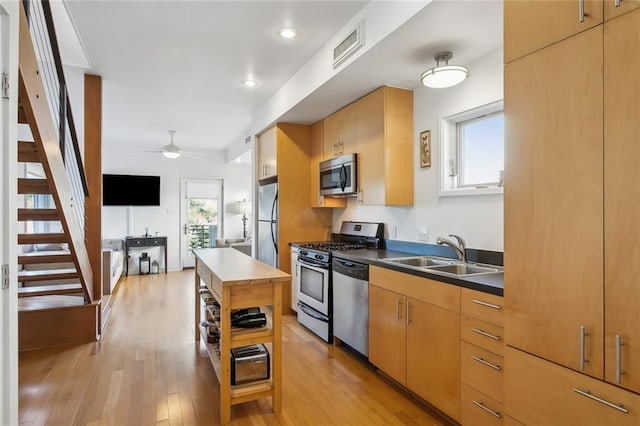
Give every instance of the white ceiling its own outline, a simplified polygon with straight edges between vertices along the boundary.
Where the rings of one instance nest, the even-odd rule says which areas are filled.
[[[188,149],[222,149],[231,144],[250,127],[251,114],[271,96],[367,3],[360,1],[295,1],[291,2],[197,1],[141,1],[135,2],[70,0],[68,7],[95,72],[103,76],[103,141],[108,146],[125,146],[136,149],[153,149],[168,143],[167,129],[176,129],[175,144]],[[502,1],[467,1],[441,0],[431,3],[397,30],[285,114],[282,121],[312,123],[381,85],[416,88],[420,72],[434,65],[433,55],[442,50],[453,50],[453,63],[466,65],[502,45]],[[299,36],[292,41],[278,37],[278,31],[284,24],[298,28]],[[240,82],[251,77],[260,83],[256,89],[246,89]]]

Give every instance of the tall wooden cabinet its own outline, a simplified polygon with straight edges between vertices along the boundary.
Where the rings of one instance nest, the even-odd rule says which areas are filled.
[[[505,68],[505,158],[505,303],[508,314],[505,330],[507,344],[596,377],[603,376],[602,344],[603,340],[603,212],[602,69],[602,25],[507,64]]]
[[[460,288],[451,285],[373,266],[370,270],[369,301],[369,360],[382,371],[457,421],[460,421]]]
[[[505,342],[514,348],[505,352],[505,411],[524,423],[637,424],[640,413],[640,331],[637,326],[640,315],[639,275],[640,231],[638,225],[640,202],[640,119],[640,9],[635,1],[616,11],[614,2],[599,3],[606,16],[604,23],[510,62],[505,67],[506,164],[505,189]],[[505,43],[514,33],[517,40],[527,34],[512,27],[505,35]],[[565,7],[555,3],[548,8],[552,12]],[[509,8],[505,7],[505,22],[509,22]]]
[[[604,205],[605,225],[604,229],[605,243],[605,380],[640,393],[640,193],[640,91],[640,10],[636,10],[604,23],[604,162],[605,172],[604,179],[605,201]]]
[[[332,223],[332,211],[328,209],[315,209],[310,207],[310,172],[311,126],[286,123],[279,123],[267,132],[267,137],[269,132],[273,131],[277,169],[278,193],[278,269],[291,274],[291,258],[288,248],[290,242],[315,241],[326,240],[331,231]],[[290,283],[285,283],[283,290],[283,301],[282,305],[287,313],[291,302]],[[265,133],[258,136],[258,153],[260,144],[264,139]],[[259,179],[261,169],[256,171]]]

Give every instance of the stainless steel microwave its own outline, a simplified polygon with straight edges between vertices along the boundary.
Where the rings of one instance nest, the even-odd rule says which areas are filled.
[[[320,195],[329,196],[351,196],[357,194],[357,154],[347,154],[333,159],[320,162],[319,167],[319,175]]]

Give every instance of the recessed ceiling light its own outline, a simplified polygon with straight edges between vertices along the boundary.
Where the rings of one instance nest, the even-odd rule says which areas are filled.
[[[284,38],[289,39],[293,38],[297,35],[297,31],[294,28],[290,27],[285,27],[280,30],[280,36]]]
[[[243,81],[243,84],[247,87],[252,87],[250,88],[257,86],[257,82],[254,80],[248,79],[250,80],[247,80]]]

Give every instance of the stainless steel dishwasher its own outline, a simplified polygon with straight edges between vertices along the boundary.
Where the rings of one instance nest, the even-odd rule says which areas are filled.
[[[333,257],[332,262],[333,302],[333,335],[363,355],[368,356],[368,288],[369,270],[368,265],[344,259]]]

